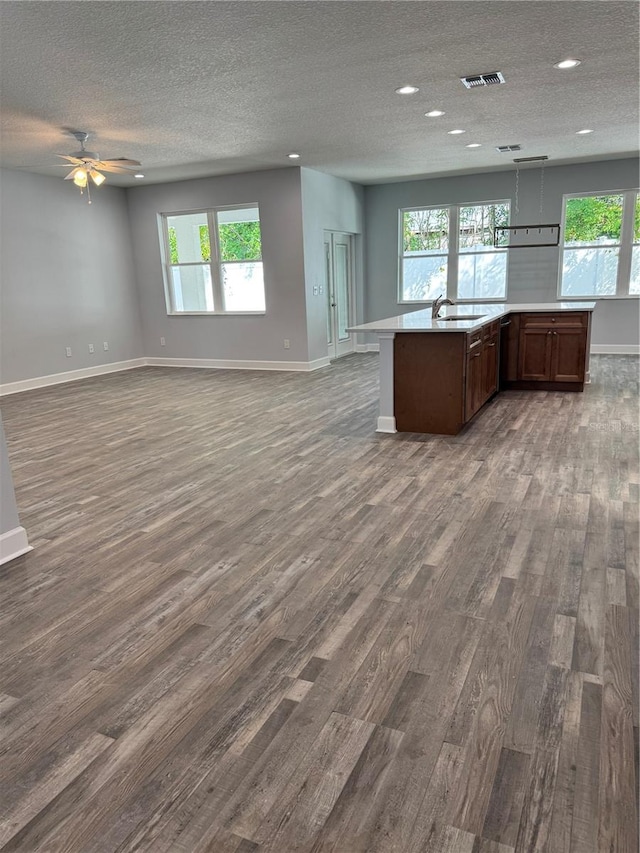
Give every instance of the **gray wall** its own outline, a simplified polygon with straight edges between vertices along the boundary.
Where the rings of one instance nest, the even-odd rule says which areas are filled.
[[[142,357],[138,300],[135,285],[125,190],[106,186],[95,190],[91,206],[70,181],[2,169],[0,201],[0,276],[1,322],[0,382],[5,383]],[[66,346],[72,347],[72,358],[66,358]],[[94,343],[95,353],[89,354],[88,343]],[[105,340],[110,346],[106,353],[102,347]]]
[[[366,257],[365,322],[416,310],[419,306],[399,305],[397,301],[398,255],[398,210],[405,207],[436,205],[511,198],[512,215],[515,211],[515,170],[371,186],[365,187]],[[638,160],[620,160],[545,168],[543,222],[561,222],[563,194],[636,188],[639,184]],[[507,298],[509,302],[553,301],[557,299],[559,248],[544,248],[511,250],[509,254]],[[638,345],[640,334],[638,299],[598,300],[593,322],[592,345]],[[521,168],[520,176],[518,225],[539,223],[540,167]]]
[[[0,535],[12,530],[20,526],[7,450],[5,436],[3,428],[1,416],[0,417]]]
[[[147,357],[284,361],[308,361],[305,296],[300,171],[297,167],[132,188],[128,191],[129,209],[136,275],[141,304],[144,353]],[[258,316],[167,316],[159,239],[158,214],[246,203],[258,203],[260,211],[267,314]],[[290,349],[284,350],[283,339],[290,339]],[[166,346],[160,346],[160,337],[165,337]]]
[[[363,206],[364,200],[364,188],[345,180],[304,168],[300,170],[302,175],[302,206],[304,241],[304,260],[307,310],[307,330],[309,342],[309,360],[327,357],[327,304],[324,234],[325,230],[341,231],[358,235],[355,242],[356,266],[356,303],[354,321],[360,321],[364,311],[363,290],[363,245],[362,234],[364,226]],[[323,285],[323,292],[314,295],[313,288]]]

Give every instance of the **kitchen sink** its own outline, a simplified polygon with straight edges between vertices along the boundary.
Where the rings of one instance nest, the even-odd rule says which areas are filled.
[[[435,318],[439,321],[445,321],[472,320],[481,319],[484,315],[457,315],[453,316],[450,316]]]

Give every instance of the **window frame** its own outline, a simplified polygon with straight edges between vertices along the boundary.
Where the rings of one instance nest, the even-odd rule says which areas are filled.
[[[579,301],[634,299],[640,298],[640,294],[629,293],[632,256],[634,242],[634,220],[636,199],[640,194],[640,189],[618,189],[562,194],[561,231],[562,241],[559,246],[557,285],[557,299],[564,302]],[[587,244],[583,247],[577,246],[566,247],[564,238],[567,201],[577,198],[602,197],[621,195],[623,199],[621,232],[619,242],[599,246],[595,244]],[[605,295],[592,294],[568,295],[562,293],[562,284],[564,261],[564,254],[567,249],[590,248],[619,248],[615,294]]]
[[[399,208],[398,215],[398,275],[397,304],[415,305],[432,304],[433,299],[412,300],[403,298],[403,262],[405,258],[403,238],[404,213],[421,210],[448,210],[449,218],[448,251],[439,256],[447,258],[447,273],[446,298],[467,304],[485,304],[506,302],[508,298],[509,277],[508,248],[495,248],[495,252],[504,253],[507,258],[504,296],[468,298],[458,296],[459,255],[469,256],[488,253],[479,251],[468,251],[460,252],[460,208],[496,205],[508,205],[510,215],[512,199],[493,199],[444,204],[423,205]],[[424,255],[430,257],[436,257],[436,255]]]
[[[266,285],[264,281],[264,264],[262,248],[262,226],[260,230],[261,254],[260,261],[253,262],[262,264],[265,305],[264,310],[228,311],[214,306],[224,306],[224,295],[222,271],[222,263],[242,263],[238,261],[221,261],[220,254],[217,214],[224,211],[235,210],[244,210],[254,208],[258,210],[258,221],[261,225],[260,207],[257,201],[237,204],[216,206],[217,207],[162,212],[158,214],[158,225],[160,233],[160,244],[167,315],[176,317],[189,316],[207,317],[212,316],[264,316],[266,312]],[[172,264],[170,260],[171,256],[169,241],[168,219],[172,217],[184,216],[205,213],[209,232],[210,260]],[[173,295],[171,268],[186,266],[209,266],[211,279],[214,311],[178,311],[175,307]]]

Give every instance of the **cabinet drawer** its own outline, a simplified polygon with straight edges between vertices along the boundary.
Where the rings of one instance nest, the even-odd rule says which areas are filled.
[[[483,340],[487,340],[493,337],[498,334],[499,328],[499,321],[495,320],[482,327]]]
[[[587,326],[588,322],[588,312],[559,312],[557,313],[524,313],[521,315],[520,326],[528,328],[554,328],[559,326],[575,328],[582,328]]]
[[[483,331],[484,330],[480,329],[472,333],[467,333],[467,351],[476,350],[481,346],[483,337]]]

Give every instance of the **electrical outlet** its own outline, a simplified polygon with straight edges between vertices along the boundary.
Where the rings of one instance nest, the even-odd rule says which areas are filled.
[[[66,347],[66,357],[72,357],[72,351],[71,347]]]
[[[108,351],[109,349],[109,345],[107,341],[104,341],[103,344],[103,349],[104,351]]]
[[[318,286],[316,285],[317,286],[313,286],[313,294],[314,296],[318,296],[319,292]]]
[[[94,353],[94,346],[91,342],[88,346],[88,349],[90,354]]]
[[[290,340],[288,339],[284,339],[284,349],[289,349],[290,347]]]
[[[160,344],[163,348],[166,344],[166,342],[165,337],[160,337]]]

